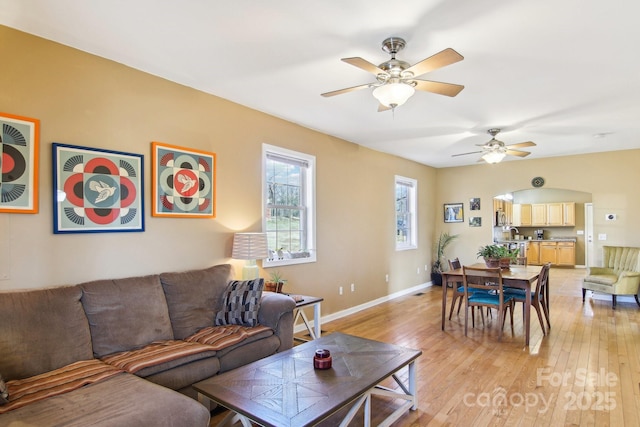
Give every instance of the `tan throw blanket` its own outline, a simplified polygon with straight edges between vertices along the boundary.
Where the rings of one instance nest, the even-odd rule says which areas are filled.
[[[0,406],[0,414],[13,410],[43,399],[68,392],[89,384],[97,382],[123,372],[122,370],[104,363],[96,359],[80,361],[52,371],[21,380],[12,380],[7,382],[9,394],[9,403]]]

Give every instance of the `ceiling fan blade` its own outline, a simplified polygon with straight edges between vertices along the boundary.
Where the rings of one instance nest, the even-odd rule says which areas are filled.
[[[371,86],[371,84],[364,84],[362,85],[356,86],[342,89],[324,93],[320,94],[324,97],[329,97],[349,92],[361,89],[367,88]]]
[[[509,149],[516,148],[520,148],[536,146],[537,145],[533,142],[529,141],[526,142],[518,143],[505,146]]]
[[[521,157],[525,157],[532,153],[529,152],[516,150],[507,149],[506,154],[509,155]]]
[[[383,104],[380,103],[377,111],[380,112],[386,111],[392,109],[391,107],[388,107]]]
[[[455,97],[464,87],[463,85],[459,85],[455,84],[413,79],[412,81],[416,82],[415,89],[435,93],[446,96]]]
[[[471,152],[456,154],[452,155],[452,157],[462,156],[465,155],[474,154],[483,153],[483,151],[473,151],[475,152]]]
[[[358,57],[353,57],[349,58],[341,58],[342,61],[359,68],[372,74],[377,75],[381,73],[384,74],[389,74],[377,66],[362,58]]]
[[[413,65],[406,70],[412,73],[416,77],[426,73],[460,61],[464,59],[464,57],[454,50],[450,48],[448,48],[440,52]]]

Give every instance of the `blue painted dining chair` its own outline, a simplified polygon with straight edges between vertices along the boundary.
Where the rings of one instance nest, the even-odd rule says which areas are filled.
[[[482,311],[484,307],[496,309],[498,313],[498,340],[501,341],[506,315],[506,311],[509,310],[511,315],[511,326],[513,330],[513,311],[514,297],[505,294],[504,290],[502,274],[500,268],[484,268],[463,266],[463,282],[465,309],[465,336],[467,336],[469,308],[479,307]],[[475,320],[472,314],[472,325],[475,329]]]
[[[454,309],[457,301],[458,305],[457,313],[459,316],[462,305],[464,294],[464,287],[462,282],[456,282],[453,287],[453,293],[452,304],[450,309],[449,320],[451,320]],[[449,268],[450,270],[461,269],[461,264],[458,257],[448,260]],[[487,292],[476,289],[470,289],[469,291],[470,293],[477,292]],[[484,323],[484,315],[482,310],[480,311]],[[491,315],[490,309],[487,309],[487,314]]]
[[[543,319],[543,313],[546,320],[549,331],[551,329],[547,297],[548,294],[547,289],[549,285],[549,273],[551,264],[549,263],[543,265],[537,280],[535,288],[531,290],[531,306],[536,310],[543,334],[546,335],[545,326]],[[523,289],[505,287],[505,294],[513,297],[515,302],[523,302],[523,317],[524,315],[524,305],[526,302],[526,291]]]

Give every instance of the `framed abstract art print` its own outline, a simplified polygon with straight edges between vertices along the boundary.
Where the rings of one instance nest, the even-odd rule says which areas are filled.
[[[143,155],[63,144],[52,143],[53,175],[54,233],[138,232],[144,230],[144,166]]]
[[[21,213],[38,213],[38,160],[39,138],[39,120],[0,112],[0,172],[0,212]]]
[[[152,142],[152,215],[158,217],[207,218],[214,218],[216,214],[216,154],[209,152],[176,146],[158,142]]]

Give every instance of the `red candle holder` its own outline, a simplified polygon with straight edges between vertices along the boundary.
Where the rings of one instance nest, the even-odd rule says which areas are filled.
[[[313,361],[315,369],[323,370],[332,368],[332,359],[329,350],[325,349],[318,349],[315,353]]]

